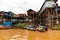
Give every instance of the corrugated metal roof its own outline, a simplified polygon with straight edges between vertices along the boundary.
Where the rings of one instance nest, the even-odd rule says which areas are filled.
[[[49,1],[51,1],[51,3],[49,3],[49,4],[47,3],[49,5],[52,3],[53,4],[52,2],[57,2],[58,0],[45,0],[45,2],[43,4],[39,12],[41,13],[44,10],[44,6],[46,4],[47,1],[49,2]],[[50,6],[51,8],[53,5]],[[49,7],[49,6],[48,7]]]

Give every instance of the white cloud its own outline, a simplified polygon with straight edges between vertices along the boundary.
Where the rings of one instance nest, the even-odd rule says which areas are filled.
[[[15,13],[26,13],[27,10],[31,8],[32,9],[36,11],[40,9],[41,6],[44,1],[45,0],[0,0],[0,11],[11,11]]]
[[[38,11],[42,5],[45,0],[0,0],[0,11],[11,11],[17,14],[20,13],[26,13],[27,10],[32,9],[36,11]],[[57,2],[60,4],[60,1]]]
[[[57,1],[59,2],[57,2],[60,7],[60,0]]]

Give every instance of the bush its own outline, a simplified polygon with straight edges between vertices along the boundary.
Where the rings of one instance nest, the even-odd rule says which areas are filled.
[[[60,30],[60,25],[55,25],[51,28],[55,30]]]
[[[19,23],[15,25],[19,28],[22,28],[28,25],[25,23]]]

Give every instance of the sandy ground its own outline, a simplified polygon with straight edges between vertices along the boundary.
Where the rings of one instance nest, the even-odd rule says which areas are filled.
[[[35,31],[31,31],[23,29],[9,29],[5,30],[0,30],[0,40],[60,40],[60,31],[54,30],[53,31],[51,30],[48,31],[43,33],[41,32]]]

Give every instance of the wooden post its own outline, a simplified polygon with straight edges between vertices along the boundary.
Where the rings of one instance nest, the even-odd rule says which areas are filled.
[[[51,12],[49,10],[49,8],[47,8],[47,16],[48,14],[47,19],[48,19],[47,24],[50,29],[51,25]],[[50,9],[51,11],[51,7]]]
[[[51,26],[52,24],[51,29],[53,26],[53,11],[51,7]]]
[[[34,13],[33,15],[33,26],[34,24]]]
[[[40,25],[41,23],[41,12],[40,14]]]
[[[49,8],[48,10],[48,16],[49,22],[48,20],[49,28],[51,27],[51,12],[50,13],[49,9],[51,10],[51,8]]]
[[[47,22],[47,23],[46,23],[48,27],[48,10],[46,7],[46,12],[47,20],[46,18]]]
[[[46,20],[47,20],[47,9],[45,10],[46,16]],[[46,21],[46,26],[48,24],[47,21]]]
[[[55,13],[53,9],[53,18],[54,18],[55,17]],[[53,27],[55,23],[54,22],[56,20],[53,19],[53,25]]]

